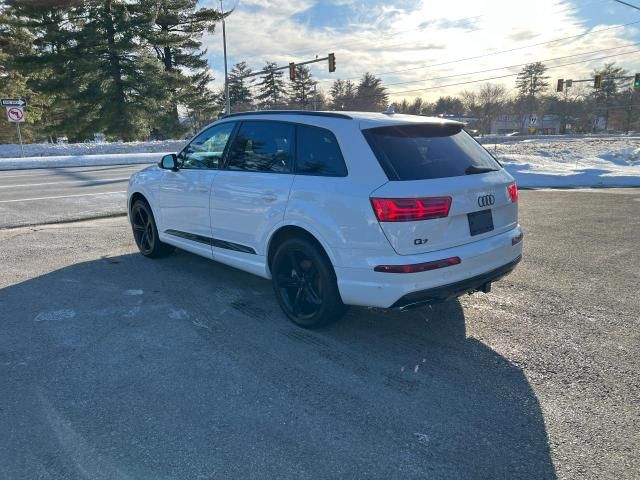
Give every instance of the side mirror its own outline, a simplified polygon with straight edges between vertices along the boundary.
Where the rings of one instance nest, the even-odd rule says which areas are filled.
[[[177,158],[176,154],[169,154],[164,156],[163,156],[159,164],[159,167],[163,169],[169,169],[167,170],[177,171],[178,169]]]

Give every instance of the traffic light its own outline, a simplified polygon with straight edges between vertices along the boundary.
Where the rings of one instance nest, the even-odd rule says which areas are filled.
[[[328,56],[328,62],[329,72],[335,72],[336,68],[336,64],[335,55],[334,53],[329,53]]]
[[[640,73],[636,73],[635,76],[633,85],[635,90],[640,90]]]
[[[600,74],[596,74],[594,78],[594,89],[599,89],[601,88],[602,80],[602,75]]]
[[[292,63],[289,63],[289,77],[291,81],[295,81],[296,77],[296,66],[294,62],[290,62]]]
[[[556,92],[562,92],[564,87],[564,79],[558,79],[557,84]]]

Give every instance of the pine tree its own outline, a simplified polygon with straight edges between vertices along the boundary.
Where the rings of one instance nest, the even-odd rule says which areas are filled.
[[[46,99],[31,89],[28,85],[28,77],[18,70],[15,60],[27,54],[32,50],[33,36],[24,28],[16,26],[12,20],[13,14],[11,8],[5,5],[0,5],[0,97],[7,98],[23,98],[27,100],[29,105],[26,110],[26,121],[21,126],[21,133],[24,141],[29,142],[40,136],[34,126],[41,121],[43,111],[46,106]],[[0,121],[0,142],[13,143],[17,142],[16,129],[13,123]]]
[[[276,70],[278,67],[276,63],[267,61],[264,68],[266,72],[256,86],[260,89],[256,97],[259,107],[263,109],[271,109],[282,108],[286,102],[287,92],[286,85],[283,78],[283,74],[282,70]]]
[[[382,80],[368,72],[364,74],[357,87],[355,102],[357,109],[361,111],[372,111],[381,112],[387,109],[388,105],[388,94],[386,88],[382,86]]]
[[[182,134],[184,130],[179,121],[178,105],[185,107],[191,119],[203,119],[214,116],[217,112],[215,94],[207,86],[213,79],[211,75],[202,45],[201,39],[205,33],[214,33],[215,25],[224,15],[217,10],[210,8],[197,8],[198,0],[141,0],[142,11],[148,12],[148,20],[151,27],[143,31],[144,38],[151,47],[164,68],[164,81],[168,95],[168,103],[163,109],[164,115],[160,115],[158,129],[161,136],[174,136]]]
[[[525,66],[519,73],[516,80],[516,87],[518,90],[518,98],[523,109],[522,113],[535,113],[539,103],[539,97],[545,92],[549,85],[547,81],[549,77],[545,75],[547,68],[542,62],[536,62]]]
[[[627,71],[613,63],[608,63],[600,70],[594,70],[593,75],[599,74],[602,78],[601,83],[601,88],[593,91],[593,98],[597,106],[604,112],[605,120],[605,131],[609,128],[610,107],[618,102],[615,100],[621,96],[620,91],[624,86],[627,81],[623,77],[627,75]]]
[[[57,128],[80,141],[100,131],[112,137],[128,140],[146,137],[150,130],[150,124],[166,99],[161,68],[156,59],[148,55],[139,41],[141,30],[148,27],[147,19],[139,4],[121,0],[98,0],[90,2],[79,2],[75,0],[58,0],[55,4],[15,0],[11,0],[15,10],[16,17],[35,34],[33,53],[20,59],[22,67],[34,74],[33,85],[41,92],[56,98],[53,107],[64,112]]]
[[[356,88],[354,84],[351,80],[345,80],[338,79],[333,82],[329,92],[331,99],[331,108],[334,110],[355,110],[355,104]]]
[[[317,83],[313,78],[309,68],[304,65],[296,66],[296,79],[291,82],[291,95],[290,100],[292,104],[298,108],[306,110],[311,105],[313,105],[314,91]]]
[[[254,77],[242,78],[253,72],[244,61],[234,65],[229,75],[229,91],[230,103],[233,111],[245,111],[253,108],[253,95],[251,89],[255,81]]]

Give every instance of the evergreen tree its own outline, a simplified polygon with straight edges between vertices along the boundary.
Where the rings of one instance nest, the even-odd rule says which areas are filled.
[[[355,103],[356,108],[361,111],[370,111],[381,112],[386,110],[388,106],[388,95],[386,87],[382,87],[382,80],[367,71],[363,76],[358,85],[356,94]]]
[[[610,107],[615,105],[621,96],[621,91],[627,81],[623,77],[627,75],[627,71],[613,63],[607,63],[602,69],[593,71],[593,75],[599,74],[602,78],[601,83],[601,88],[593,91],[592,95],[596,105],[605,118],[605,131],[609,128]]]
[[[331,108],[334,110],[354,110],[355,106],[356,88],[354,84],[351,80],[346,80],[337,79],[333,83],[329,92],[332,100],[331,103]]]
[[[309,68],[304,65],[296,66],[296,79],[290,85],[291,95],[290,100],[293,105],[304,110],[313,105],[314,93],[317,83],[313,78]]]
[[[55,5],[24,0],[11,0],[17,18],[35,34],[33,54],[22,57],[22,67],[35,71],[34,86],[43,93],[58,98],[58,104],[53,107],[63,109],[64,115],[58,127],[77,140],[82,140],[97,132],[103,132],[112,137],[128,140],[142,138],[148,134],[154,113],[161,108],[164,92],[160,64],[146,52],[139,42],[141,30],[147,27],[146,17],[139,4],[121,0],[98,0],[91,2],[79,2],[75,0],[58,0]]]
[[[516,87],[518,91],[518,98],[521,108],[521,114],[535,113],[539,105],[539,98],[545,92],[549,85],[547,81],[549,77],[545,75],[547,68],[542,62],[537,62],[526,65],[519,73],[516,80]]]
[[[437,115],[462,115],[464,111],[464,106],[462,101],[458,98],[450,96],[446,96],[442,97],[439,97],[436,102],[434,108],[434,113]]]
[[[251,89],[255,81],[254,77],[242,78],[253,72],[244,61],[234,65],[229,75],[229,91],[230,103],[233,111],[244,111],[252,109],[253,105],[253,95]]]
[[[286,85],[283,78],[283,70],[276,70],[278,67],[276,63],[267,61],[264,68],[266,72],[257,86],[259,88],[259,92],[256,97],[259,107],[263,109],[273,109],[282,108],[286,101],[287,94]]]
[[[204,34],[214,32],[216,23],[222,19],[223,13],[211,8],[197,8],[198,0],[141,0],[142,11],[148,12],[148,20],[151,27],[143,31],[144,38],[151,47],[164,68],[163,80],[168,94],[168,103],[162,110],[163,114],[158,118],[158,130],[162,136],[175,136],[184,133],[184,128],[179,124],[178,105],[185,107],[190,118],[209,118],[216,113],[216,96],[207,86],[212,80],[201,39]]]
[[[26,120],[21,126],[21,133],[24,141],[33,141],[38,135],[34,127],[42,118],[43,109],[46,105],[46,99],[34,91],[27,85],[28,77],[19,71],[16,64],[16,59],[28,54],[32,50],[33,36],[24,28],[16,26],[12,21],[13,13],[9,6],[0,5],[0,97],[7,98],[23,98],[27,100],[29,105],[26,110]],[[17,143],[16,127],[13,123],[0,121],[0,142]],[[3,110],[0,114],[4,114]]]

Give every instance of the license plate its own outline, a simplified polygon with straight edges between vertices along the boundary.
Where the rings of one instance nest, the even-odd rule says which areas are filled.
[[[470,231],[471,236],[482,234],[494,230],[494,225],[492,216],[492,212],[489,208],[489,210],[484,210],[471,213],[468,214],[468,219]]]

